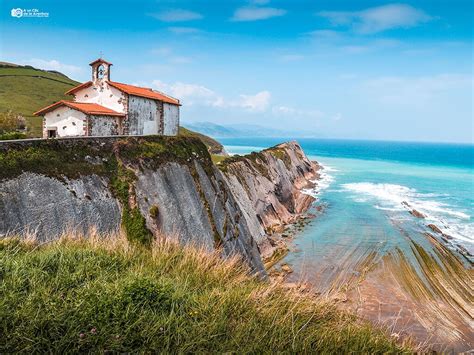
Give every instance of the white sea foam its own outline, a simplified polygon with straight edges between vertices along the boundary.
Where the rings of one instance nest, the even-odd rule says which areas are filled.
[[[445,233],[451,236],[456,240],[464,242],[470,253],[474,248],[474,224],[471,220],[471,216],[467,212],[446,203],[434,200],[436,198],[446,197],[446,194],[439,195],[431,193],[427,194],[420,193],[416,190],[402,185],[362,182],[360,183],[350,183],[342,185],[343,189],[352,193],[352,198],[357,202],[368,202],[373,198],[375,208],[393,212],[411,210],[416,210],[425,215],[425,219],[428,223],[433,223]]]
[[[338,170],[331,167],[325,165],[319,164],[321,168],[319,172],[320,178],[312,181],[315,185],[315,188],[303,189],[300,191],[315,198],[318,198],[321,191],[327,189],[334,180],[334,176],[328,173],[332,172],[336,172]]]

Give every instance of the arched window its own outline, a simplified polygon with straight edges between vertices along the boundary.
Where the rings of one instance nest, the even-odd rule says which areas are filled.
[[[105,68],[102,64],[97,67],[97,77],[98,79],[102,79],[104,77],[105,73]]]

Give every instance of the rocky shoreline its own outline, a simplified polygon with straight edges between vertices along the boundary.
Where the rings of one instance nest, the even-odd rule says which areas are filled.
[[[293,141],[243,156],[234,156],[226,160],[220,168],[226,175],[230,188],[244,211],[254,211],[248,216],[252,223],[252,234],[256,240],[265,266],[267,270],[283,258],[289,250],[289,245],[296,231],[301,228],[310,217],[306,213],[316,199],[302,190],[314,188],[319,177],[320,167],[317,162],[313,162],[308,159],[297,142]]]
[[[447,247],[451,247],[453,249],[463,257],[469,264],[474,265],[473,256],[465,247],[460,244],[455,242],[453,237],[437,225],[431,222],[424,225],[435,235],[428,232],[426,234],[435,239],[435,237],[441,240]],[[413,216],[419,219],[424,220],[428,217],[421,212],[414,208],[407,201],[402,201],[403,207]]]

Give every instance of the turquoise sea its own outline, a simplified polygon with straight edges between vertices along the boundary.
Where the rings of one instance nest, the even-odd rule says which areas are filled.
[[[453,239],[445,238],[446,244],[453,250],[461,247],[474,255],[474,145],[342,140],[314,139],[297,139],[310,159],[318,161],[324,167],[319,187],[307,192],[317,198],[316,204],[325,208],[296,238],[297,249],[287,257],[288,261],[302,265],[304,259],[306,264],[316,264],[320,259],[349,257],[342,251],[367,253],[373,250],[378,252],[409,249],[411,244],[407,240],[414,240],[421,245],[427,243],[424,233],[431,232],[427,224],[434,224]],[[263,149],[288,140],[288,138],[220,138],[226,149],[230,154],[243,154]],[[416,218],[409,213],[409,209],[415,209],[423,214],[426,218]]]

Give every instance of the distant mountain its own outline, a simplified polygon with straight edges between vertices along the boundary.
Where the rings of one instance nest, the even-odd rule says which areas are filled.
[[[280,130],[259,125],[247,124],[230,124],[222,125],[209,122],[197,122],[193,123],[184,124],[188,128],[203,134],[218,138],[228,138],[251,137],[298,137],[309,136],[314,137],[318,135],[316,133],[291,130]]]
[[[185,124],[185,127],[197,132],[208,135],[216,137],[235,137],[239,135],[239,131],[230,127],[227,127],[209,122],[199,122],[197,123],[193,123]]]

